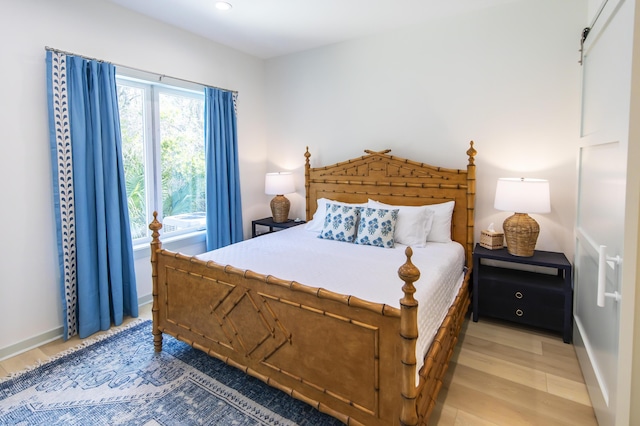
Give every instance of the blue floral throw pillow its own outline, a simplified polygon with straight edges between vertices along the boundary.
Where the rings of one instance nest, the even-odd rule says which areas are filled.
[[[347,242],[354,242],[356,236],[357,226],[360,211],[360,207],[350,206],[330,203],[326,203],[326,211],[323,228],[318,237],[319,238]]]
[[[393,248],[395,244],[394,235],[399,209],[386,209],[364,208],[360,215],[360,220],[357,234],[356,243],[362,245],[369,245],[387,248]]]

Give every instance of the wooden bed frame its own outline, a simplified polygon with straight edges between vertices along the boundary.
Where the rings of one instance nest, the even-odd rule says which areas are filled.
[[[469,283],[473,237],[475,188],[475,150],[471,141],[466,170],[445,169],[388,155],[389,150],[381,152],[365,151],[367,155],[326,167],[310,168],[308,148],[305,157],[306,217],[310,220],[321,197],[348,202],[365,202],[369,198],[395,205],[423,205],[455,200],[451,237],[465,247],[468,270],[461,288],[427,353],[416,384],[417,303],[413,296],[420,273],[411,262],[411,248],[407,249],[407,262],[397,271],[404,284],[400,293],[400,282],[387,284],[399,286],[400,309],[234,267],[162,250],[158,234],[162,226],[156,219],[149,226],[152,231],[151,254],[153,282],[153,337],[156,352],[162,350],[162,333],[167,333],[285,392],[350,425],[382,426],[426,424],[431,413],[469,304]]]

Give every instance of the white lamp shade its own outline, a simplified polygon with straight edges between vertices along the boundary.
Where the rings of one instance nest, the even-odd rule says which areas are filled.
[[[295,187],[292,172],[277,172],[275,173],[267,173],[265,179],[265,194],[274,195],[281,195],[295,192]]]
[[[518,213],[550,213],[550,200],[549,181],[541,179],[509,178],[500,178],[497,183],[494,206],[497,210],[508,211]]]

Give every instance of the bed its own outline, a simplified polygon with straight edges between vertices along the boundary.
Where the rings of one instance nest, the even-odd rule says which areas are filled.
[[[153,283],[153,335],[155,350],[162,351],[162,333],[173,336],[350,425],[418,425],[427,424],[469,305],[469,282],[473,241],[475,186],[475,150],[471,141],[466,169],[447,169],[389,155],[390,150],[379,152],[365,151],[366,155],[328,166],[311,168],[308,148],[305,157],[306,224],[237,244],[245,251],[238,254],[231,248],[196,256],[188,256],[162,249],[159,232],[162,226],[156,219],[149,225],[152,231],[151,256]],[[423,255],[438,242],[415,246],[398,244],[393,249],[370,246],[319,238],[311,232],[316,219],[327,214],[322,210],[326,200],[344,205],[360,204],[378,213],[404,206],[401,212],[427,205],[431,208],[452,203],[450,237],[453,243],[441,244],[460,252],[460,277],[455,279],[455,289],[430,335],[422,332],[422,314],[430,298],[424,295],[422,280],[442,263]],[[306,269],[311,267],[302,246],[318,254],[312,243],[352,250],[366,249],[372,266],[339,267],[344,273],[340,280]],[[278,274],[264,270],[277,261],[279,247],[289,246],[288,241],[299,241],[296,256],[286,255],[289,264],[298,264],[298,271],[274,267]],[[371,281],[364,273],[368,270],[384,281],[384,296],[370,297],[359,288]],[[261,240],[264,247],[256,250],[251,241]],[[325,256],[338,249],[328,248]],[[252,256],[258,263],[247,263]]]

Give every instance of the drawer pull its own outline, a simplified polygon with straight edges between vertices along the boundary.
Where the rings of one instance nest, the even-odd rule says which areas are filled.
[[[521,299],[523,298],[523,294],[521,292],[517,291],[515,294],[515,296],[517,299]]]
[[[522,317],[524,313],[521,309],[517,309],[516,312],[515,312],[518,317]]]

